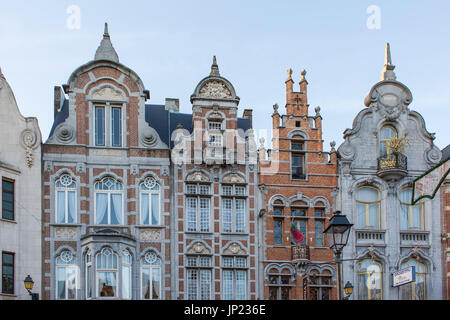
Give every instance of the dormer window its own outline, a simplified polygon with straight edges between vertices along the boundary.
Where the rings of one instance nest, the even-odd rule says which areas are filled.
[[[122,121],[123,118],[122,113],[122,105],[114,105],[107,103],[105,104],[98,104],[94,106],[94,134],[95,132],[94,142],[95,146],[116,147],[122,147],[123,143],[123,136],[122,132],[123,128]]]
[[[380,132],[380,158],[389,158],[391,153],[391,151],[388,143],[390,139],[395,138],[398,136],[397,131],[392,125],[386,125],[384,126],[383,126]]]
[[[208,129],[211,130],[222,130],[222,121],[216,120],[212,120],[214,121],[209,121],[208,124]]]

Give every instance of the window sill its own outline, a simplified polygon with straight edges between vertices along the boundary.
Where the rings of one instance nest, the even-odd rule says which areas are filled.
[[[184,231],[185,234],[196,234],[209,235],[213,235],[213,232],[209,232],[193,231]]]
[[[1,296],[12,298],[17,298],[18,296],[14,294],[0,293],[0,297]]]
[[[71,223],[72,224],[66,223],[50,223],[49,226],[56,227],[81,227],[82,225],[83,224]]]
[[[136,225],[135,228],[157,229],[164,229],[167,227],[163,225]]]
[[[12,220],[1,218],[0,219],[1,222],[5,222],[13,224],[17,224],[19,223],[15,220]]]
[[[250,234],[247,232],[223,232],[222,230],[221,235],[231,235],[242,236],[246,236]]]

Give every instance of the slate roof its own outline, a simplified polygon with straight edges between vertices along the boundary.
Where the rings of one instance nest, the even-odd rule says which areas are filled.
[[[192,114],[172,112],[165,110],[165,105],[159,105],[147,104],[145,107],[145,121],[153,128],[157,131],[162,141],[172,149],[173,147],[173,141],[171,141],[171,133],[176,130],[177,126],[180,124],[191,133],[192,131]],[[69,114],[69,101],[65,100],[62,107],[58,113],[55,119],[49,135],[49,139],[53,135],[54,131],[58,125],[64,122],[67,118]],[[238,118],[238,128],[243,130],[244,132],[251,128],[249,119],[245,118]]]
[[[450,158],[450,144],[442,150],[443,156],[443,160],[445,160],[449,158]]]

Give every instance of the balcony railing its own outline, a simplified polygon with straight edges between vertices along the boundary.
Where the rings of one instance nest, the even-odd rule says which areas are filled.
[[[383,245],[385,244],[385,230],[355,230],[356,238],[356,242],[357,244],[368,245],[368,244]]]
[[[427,231],[401,231],[400,234],[401,245],[404,246],[413,246],[411,247],[420,246],[428,246],[429,244],[429,232]]]
[[[297,246],[292,246],[292,259],[293,261],[310,260],[310,250],[309,246],[303,245],[295,245]]]
[[[407,173],[407,157],[400,153],[392,153],[389,157],[385,158],[378,158],[378,168],[377,175],[387,180],[398,180],[404,177]]]

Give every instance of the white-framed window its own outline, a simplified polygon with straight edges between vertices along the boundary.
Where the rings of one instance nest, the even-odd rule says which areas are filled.
[[[210,232],[210,185],[208,184],[190,183],[186,183],[186,201],[187,223],[187,232]]]
[[[247,287],[248,283],[247,274],[247,257],[242,257],[228,256],[222,258],[223,290],[223,300],[247,300]]]
[[[104,248],[101,252],[96,255],[96,275],[97,293],[97,297],[101,298],[106,297],[118,297],[118,256],[109,248]]]
[[[94,145],[99,146],[122,147],[123,143],[123,109],[122,105],[116,105],[107,103],[105,104],[98,104],[94,105]]]
[[[219,131],[222,130],[222,125],[223,121],[221,120],[209,120],[208,123],[208,130],[214,131],[215,130]]]
[[[77,221],[76,215],[77,217],[76,209],[77,205],[76,198],[76,184],[70,175],[64,174],[57,180],[55,185],[56,197],[56,223],[76,223]]]
[[[141,213],[140,216],[142,225],[161,225],[160,200],[160,186],[153,177],[147,177],[144,181],[140,186],[140,194],[141,204],[140,209]]]
[[[188,300],[210,300],[211,298],[212,275],[211,262],[211,256],[202,256],[187,256],[186,259],[187,297]]]
[[[90,249],[89,249],[85,257],[85,268],[86,294],[86,298],[90,300],[93,296],[93,292],[92,273],[92,253]]]
[[[77,292],[78,274],[77,272],[78,268],[75,259],[73,255],[69,250],[64,250],[56,259],[56,300],[73,300],[77,299]]]
[[[141,288],[141,298],[144,300],[154,300],[161,299],[161,260],[154,251],[149,251],[144,256],[141,261],[141,281],[142,279]]]
[[[425,230],[424,215],[424,204],[423,200],[419,201],[415,205],[411,205],[412,195],[412,188],[405,188],[400,191],[400,195],[399,199],[400,203],[400,230],[407,230],[411,229],[420,230]]]
[[[231,232],[242,233],[246,231],[246,187],[241,185],[222,185],[222,232]]]
[[[119,182],[112,178],[108,177],[100,181],[96,182],[94,187],[95,191],[95,223],[99,225],[119,225],[123,224],[123,206],[123,185]]]
[[[381,208],[380,191],[376,188],[369,186],[363,186],[358,189],[356,193],[356,203],[357,225],[360,228],[372,228],[379,229],[381,226]]]
[[[122,253],[122,299],[132,299],[132,257],[128,250],[123,250]]]

